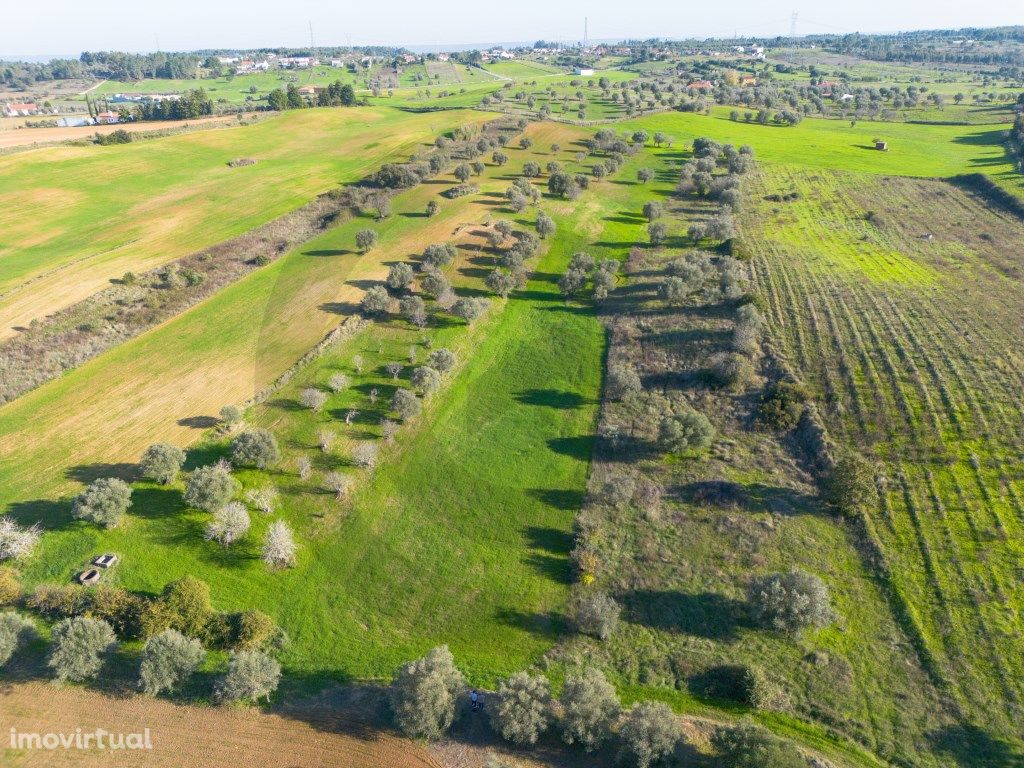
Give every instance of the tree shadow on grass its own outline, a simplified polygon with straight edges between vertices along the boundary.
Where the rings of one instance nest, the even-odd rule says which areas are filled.
[[[557,453],[577,459],[581,461],[589,461],[592,454],[595,439],[593,435],[579,435],[556,438],[552,438],[547,441],[549,448]]]
[[[303,255],[319,257],[326,257],[350,255],[357,252],[349,249],[316,249],[301,252]]]
[[[928,737],[935,749],[952,757],[958,765],[975,765],[990,768],[1024,768],[1024,755],[1007,742],[995,737],[973,724],[958,724],[943,727],[929,733]]]
[[[521,629],[535,635],[539,635],[554,638],[561,634],[566,624],[565,617],[555,612],[538,612],[522,611],[515,609],[506,608],[497,610],[494,615],[496,619],[507,625]]]
[[[317,307],[322,311],[337,315],[345,316],[358,314],[361,310],[358,304],[354,302],[326,302]]]
[[[568,511],[577,511],[582,506],[584,495],[581,491],[562,489],[529,489],[526,494],[553,508]]]
[[[77,465],[69,468],[65,474],[67,478],[87,485],[100,478],[107,478],[114,477],[130,483],[140,478],[139,466],[135,463],[121,462],[112,463],[100,462],[92,464]]]
[[[48,499],[35,500],[16,502],[8,505],[3,514],[12,518],[20,525],[29,526],[39,523],[45,530],[56,530],[68,527],[74,522],[70,512],[70,504]]]
[[[217,417],[209,416],[190,416],[178,420],[177,424],[181,426],[185,426],[190,428],[203,430],[211,428],[217,425],[220,421]]]
[[[528,389],[516,395],[516,399],[520,404],[546,407],[563,410],[575,409],[587,404],[592,404],[594,401],[575,392],[552,389]]]
[[[745,618],[745,605],[741,602],[717,593],[708,592],[692,594],[676,590],[639,590],[621,596],[620,600],[630,620],[654,629],[682,633],[710,639],[727,640],[734,637],[737,629]]]

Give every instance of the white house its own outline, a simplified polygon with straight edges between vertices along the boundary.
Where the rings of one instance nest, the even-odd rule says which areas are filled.
[[[583,76],[592,76],[595,74],[595,70],[592,68],[580,67],[576,67],[574,71],[576,75]]]

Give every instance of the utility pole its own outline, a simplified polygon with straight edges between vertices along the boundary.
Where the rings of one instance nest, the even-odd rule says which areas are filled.
[[[795,60],[796,36],[798,13],[795,9],[791,14],[790,34],[789,32],[790,44],[789,61],[790,65],[793,65]]]

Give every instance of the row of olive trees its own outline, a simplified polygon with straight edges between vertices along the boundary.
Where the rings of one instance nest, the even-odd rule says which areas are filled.
[[[616,750],[622,763],[640,768],[682,764],[693,749],[685,737],[678,716],[663,702],[641,701],[624,710],[613,685],[597,667],[586,667],[567,676],[560,696],[555,696],[546,675],[519,672],[499,682],[497,690],[485,696],[483,708],[493,729],[502,739],[519,746],[532,746],[551,731],[567,745],[577,745],[587,752]],[[390,703],[396,725],[408,737],[432,740],[443,739],[458,718],[466,714],[467,684],[447,646],[442,646],[400,668],[390,687]],[[794,768],[805,765],[795,749],[747,720],[735,726],[717,729],[711,742],[729,766],[757,768]]]

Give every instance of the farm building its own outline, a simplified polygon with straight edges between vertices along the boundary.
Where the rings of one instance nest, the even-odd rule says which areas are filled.
[[[119,122],[119,117],[118,113],[111,111],[107,111],[96,114],[96,124],[115,124]]]
[[[37,105],[33,103],[6,103],[3,112],[5,116],[10,117],[35,115],[39,113]]]
[[[712,90],[714,86],[710,81],[706,80],[698,80],[688,84],[687,88],[695,90]]]
[[[63,127],[81,127],[88,126],[92,124],[91,118],[85,117],[69,116],[60,118],[57,121],[58,126]]]
[[[755,76],[751,75],[746,75],[739,78],[739,84],[744,87],[751,87],[757,85],[757,80]]]
[[[305,85],[296,89],[300,95],[309,96],[316,96],[318,90],[316,86],[310,85]]]
[[[888,151],[888,146],[886,141],[878,140],[875,143],[875,149],[881,151]]]
[[[575,68],[575,75],[586,76],[593,76],[596,71],[592,68],[579,67]]]

